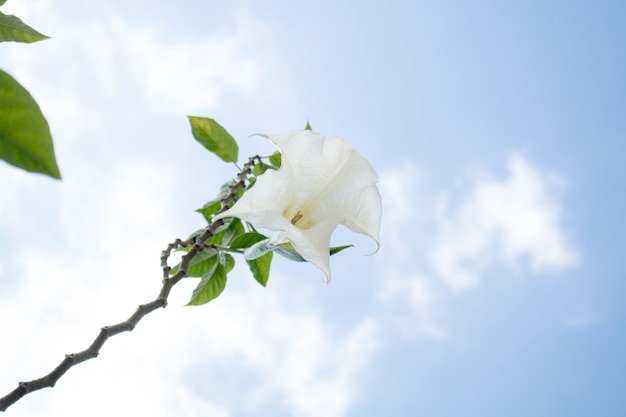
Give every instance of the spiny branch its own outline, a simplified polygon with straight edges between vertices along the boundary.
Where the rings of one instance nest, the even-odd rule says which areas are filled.
[[[140,320],[148,314],[159,308],[167,306],[167,300],[173,286],[186,276],[192,259],[205,248],[206,243],[216,232],[218,228],[224,224],[224,220],[220,219],[207,226],[201,234],[185,241],[177,239],[166,248],[161,254],[161,266],[163,270],[163,280],[160,292],[155,300],[139,306],[133,314],[126,320],[117,324],[103,327],[91,345],[86,349],[80,352],[66,355],[59,365],[48,374],[40,378],[25,382],[20,382],[17,388],[4,397],[0,398],[0,412],[4,412],[7,408],[31,392],[48,387],[53,387],[60,378],[72,367],[87,360],[97,357],[101,348],[108,339],[117,334],[133,330]],[[236,202],[238,198],[237,192],[245,186],[245,182],[252,169],[256,160],[260,160],[259,156],[250,157],[237,177],[237,182],[229,187],[227,196],[221,200],[221,207],[218,213],[222,213],[230,208],[230,203]],[[170,277],[171,267],[168,266],[168,260],[172,251],[180,247],[188,247],[192,246],[187,253],[182,257],[179,269],[174,275]]]

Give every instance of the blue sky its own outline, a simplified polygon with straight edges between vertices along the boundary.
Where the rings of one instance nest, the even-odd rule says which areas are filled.
[[[38,100],[51,126],[63,179],[61,183],[0,164],[0,391],[9,392],[18,381],[39,377],[55,367],[65,353],[84,349],[101,326],[124,320],[138,304],[154,299],[160,285],[159,253],[169,242],[202,226],[202,218],[192,211],[214,196],[220,184],[236,173],[193,142],[185,115],[214,117],[239,140],[242,156],[269,152],[272,147],[249,134],[280,132],[303,128],[308,118],[316,131],[348,140],[378,171],[383,199],[382,248],[374,257],[362,257],[374,246],[368,239],[339,230],[333,242],[358,246],[331,259],[333,283],[321,286],[322,273],[312,266],[276,259],[267,289],[255,284],[244,267],[235,270],[222,297],[202,308],[183,308],[194,282],[184,282],[173,292],[169,307],[146,318],[134,332],[111,339],[98,358],[73,369],[54,387],[26,397],[8,412],[16,416],[106,415],[321,416],[618,416],[626,415],[626,325],[622,214],[626,118],[625,4],[618,2],[350,2],[146,2],[66,2],[9,0],[2,10],[17,15],[53,39],[30,45],[0,45],[0,66],[21,81]]]

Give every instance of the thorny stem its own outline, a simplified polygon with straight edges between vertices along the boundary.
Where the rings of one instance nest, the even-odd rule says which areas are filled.
[[[174,285],[187,276],[188,270],[192,260],[197,254],[205,248],[206,243],[214,234],[219,227],[223,225],[224,221],[220,219],[208,225],[200,235],[184,241],[177,239],[161,252],[161,266],[163,270],[163,277],[162,286],[157,298],[150,302],[138,306],[134,313],[125,321],[109,326],[103,327],[89,347],[81,352],[66,355],[59,365],[48,374],[40,378],[24,382],[20,382],[14,390],[0,399],[0,412],[4,412],[9,407],[26,395],[34,391],[48,387],[53,387],[60,378],[72,367],[87,360],[97,357],[101,348],[110,337],[120,333],[133,330],[141,319],[156,309],[167,306],[167,299]],[[222,213],[230,208],[231,204],[238,200],[237,192],[245,186],[245,182],[256,161],[261,161],[259,156],[249,157],[249,159],[237,176],[237,182],[229,187],[228,194],[221,202],[221,207],[218,213]],[[180,247],[187,247],[191,246],[190,250],[182,257],[179,269],[174,275],[170,277],[171,268],[167,262],[172,251]]]

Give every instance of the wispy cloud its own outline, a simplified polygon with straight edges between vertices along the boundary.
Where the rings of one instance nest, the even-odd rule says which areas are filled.
[[[17,76],[35,95],[48,117],[54,122],[54,133],[61,137],[85,135],[91,129],[102,128],[106,121],[101,115],[103,106],[110,100],[136,114],[138,105],[162,112],[174,112],[179,115],[215,110],[228,95],[248,97],[253,96],[268,75],[271,64],[271,31],[247,12],[245,8],[233,9],[233,22],[201,31],[196,28],[173,27],[164,20],[149,23],[133,21],[124,16],[112,4],[102,3],[90,7],[91,12],[69,20],[51,0],[39,0],[22,7],[16,6],[9,10],[29,18],[34,26],[54,27],[53,39],[33,45],[10,45],[1,51],[6,70]],[[101,102],[97,109],[86,106],[85,102],[97,97]]]
[[[398,169],[382,173],[380,182],[385,204],[384,232],[383,239],[391,247],[381,254],[385,270],[385,288],[381,300],[388,306],[403,304],[413,319],[397,315],[403,329],[412,328],[414,333],[436,339],[444,339],[450,334],[441,317],[441,304],[444,297],[478,285],[492,267],[503,265],[511,270],[525,270],[531,273],[572,268],[578,264],[579,256],[562,225],[563,205],[560,198],[566,182],[562,177],[539,169],[519,154],[512,154],[507,161],[508,172],[504,178],[493,176],[469,179],[468,191],[455,190],[454,199],[450,198],[451,192],[439,193],[428,190],[422,184],[417,166],[407,163]]]
[[[561,204],[558,197],[563,187],[564,180],[558,176],[541,171],[519,155],[513,155],[507,160],[508,176],[503,179],[493,179],[475,182],[468,196],[455,208],[444,203],[438,214],[438,230],[433,248],[429,252],[429,259],[437,273],[451,289],[457,291],[477,285],[483,272],[491,262],[503,261],[511,267],[528,258],[532,271],[557,270],[571,268],[577,264],[578,256],[569,241],[561,223]]]
[[[115,34],[136,79],[145,88],[151,99],[168,104],[169,108],[191,112],[203,109],[215,109],[221,102],[226,93],[233,92],[243,95],[251,95],[257,90],[267,70],[268,62],[264,60],[262,50],[266,48],[267,30],[259,23],[242,14],[231,31],[205,35],[201,37],[189,36],[172,40],[156,27],[134,28],[119,22],[115,27]]]
[[[181,308],[189,294],[194,280],[182,283],[172,296],[169,308],[147,317],[132,334],[111,339],[97,359],[72,369],[55,387],[27,397],[11,409],[13,415],[66,415],[72,413],[102,416],[120,412],[196,416],[202,411],[225,417],[251,403],[259,409],[278,409],[295,416],[343,416],[355,397],[359,386],[357,376],[377,348],[377,324],[367,316],[349,328],[336,329],[313,300],[302,295],[294,305],[294,289],[280,288],[262,289],[242,270],[235,273],[225,294],[209,306],[198,308]],[[16,253],[9,261],[11,270],[19,271],[19,276],[4,294],[0,308],[2,335],[0,362],[3,377],[0,383],[0,391],[7,392],[19,381],[40,376],[51,370],[65,354],[86,348],[101,326],[123,320],[141,303],[154,298],[158,292],[161,274],[158,263],[159,250],[173,237],[173,202],[162,198],[173,193],[175,173],[161,166],[137,159],[119,167],[117,173],[101,186],[100,197],[93,202],[61,205],[48,221],[61,223],[66,233],[56,236],[56,245],[46,250],[33,242],[15,243]],[[216,378],[225,368],[232,377],[246,372],[261,384],[241,383],[233,386],[230,397],[201,392],[199,379],[218,387],[226,383]],[[78,193],[90,184],[68,183],[68,192]],[[43,230],[40,237],[46,242],[53,231]],[[274,270],[273,279],[279,281],[280,270]],[[82,250],[71,242],[76,239],[83,244]]]
[[[384,205],[382,228],[382,247],[379,259],[384,266],[384,288],[378,299],[389,309],[393,310],[394,320],[403,333],[413,336],[432,338],[439,340],[447,338],[448,331],[438,318],[438,305],[439,295],[436,290],[436,283],[427,271],[424,255],[430,240],[428,236],[430,232],[432,197],[422,184],[423,175],[415,164],[407,162],[396,169],[382,172],[380,176],[380,187]]]
[[[374,320],[366,318],[340,334],[316,307],[314,302],[300,296],[295,296],[301,308],[296,308],[284,300],[295,297],[291,291],[277,293],[275,288],[260,295],[256,286],[249,291],[229,294],[226,301],[215,306],[205,324],[211,331],[198,334],[205,353],[208,373],[215,358],[220,358],[221,366],[234,371],[248,370],[254,372],[263,383],[253,388],[249,394],[253,398],[277,396],[290,415],[306,417],[322,415],[329,416],[343,416],[358,390],[357,374],[366,364],[377,347],[377,326]]]

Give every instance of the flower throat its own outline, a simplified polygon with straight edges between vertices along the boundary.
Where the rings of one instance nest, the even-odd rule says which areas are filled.
[[[303,215],[302,215],[301,211],[298,211],[295,216],[291,219],[291,224],[296,225],[297,222],[301,219],[302,219]]]

